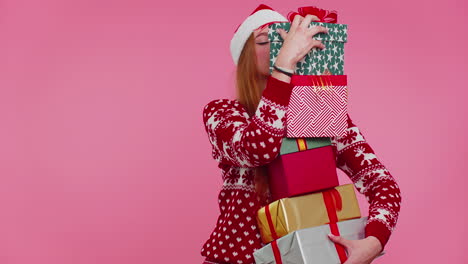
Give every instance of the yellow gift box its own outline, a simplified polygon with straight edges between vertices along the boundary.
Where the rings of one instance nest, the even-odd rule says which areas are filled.
[[[357,218],[361,217],[359,205],[355,193],[353,184],[345,184],[319,192],[298,196],[280,199],[269,204],[258,211],[257,216],[257,221],[263,242],[266,244],[276,239],[300,229],[318,226],[330,223]]]

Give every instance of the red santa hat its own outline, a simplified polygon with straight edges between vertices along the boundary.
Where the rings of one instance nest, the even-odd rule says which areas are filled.
[[[264,4],[260,4],[236,29],[233,37],[230,44],[230,49],[233,60],[236,65],[247,40],[253,31],[262,26],[269,23],[278,22],[289,22],[288,19],[283,16],[279,13],[275,11],[270,7]]]

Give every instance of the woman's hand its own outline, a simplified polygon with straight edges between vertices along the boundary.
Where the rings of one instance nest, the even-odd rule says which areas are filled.
[[[330,240],[336,243],[340,244],[344,246],[348,254],[348,259],[343,264],[368,264],[372,262],[380,253],[382,251],[382,247],[380,242],[377,238],[373,236],[369,236],[364,239],[358,240],[348,240],[340,236],[334,236],[330,233],[329,236]]]
[[[319,21],[318,17],[313,15],[307,14],[305,18],[299,15],[295,16],[288,32],[282,29],[278,29],[277,31],[284,40],[283,44],[279,52],[276,62],[278,66],[295,70],[296,64],[314,47],[325,49],[325,45],[321,41],[311,38],[318,33],[328,33],[327,27],[319,26],[315,26],[309,27],[311,21]]]

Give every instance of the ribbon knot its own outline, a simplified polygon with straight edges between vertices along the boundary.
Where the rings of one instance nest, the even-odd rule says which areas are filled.
[[[320,20],[315,22],[333,23],[337,23],[337,11],[333,10],[330,11],[313,6],[306,6],[304,7],[300,7],[298,8],[298,12],[292,11],[289,12],[287,16],[289,21],[292,22],[295,16],[299,14],[300,15],[304,17],[308,14],[314,15],[318,17]]]

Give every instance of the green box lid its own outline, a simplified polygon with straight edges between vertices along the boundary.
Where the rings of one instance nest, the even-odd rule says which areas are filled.
[[[311,25],[315,26],[319,25],[328,28],[328,33],[319,33],[314,35],[313,38],[319,40],[328,41],[347,42],[347,24],[341,24],[318,22],[311,22]],[[277,23],[273,23],[269,25],[268,37],[271,42],[283,42],[283,40],[280,35],[275,29],[282,28],[288,33],[290,28],[291,23],[287,22],[279,22]]]
[[[312,137],[308,138],[303,138],[305,141],[308,150],[322,147],[331,145],[331,141],[330,137]],[[291,138],[285,137],[282,139],[282,143],[280,149],[280,155],[291,154],[289,153],[299,152],[299,151],[296,140],[298,138]]]

